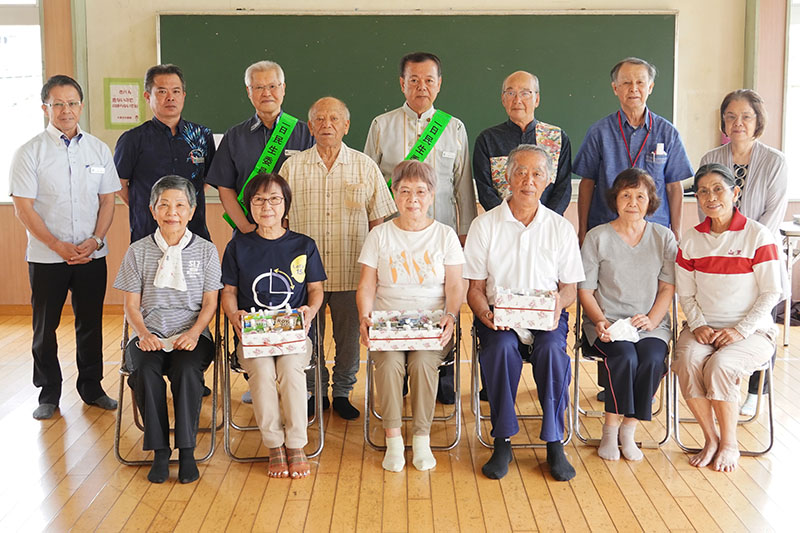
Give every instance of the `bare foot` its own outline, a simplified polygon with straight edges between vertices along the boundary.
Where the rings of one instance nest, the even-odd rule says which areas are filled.
[[[294,479],[307,477],[310,472],[310,465],[306,456],[302,448],[294,449],[287,448],[289,471],[290,477]]]
[[[708,440],[701,451],[689,459],[689,463],[693,466],[700,468],[706,467],[713,460],[719,446],[719,440]]]
[[[740,455],[738,448],[733,446],[722,446],[716,455],[713,466],[715,471],[722,472],[732,472],[736,469]]]
[[[274,478],[285,478],[289,476],[289,471],[287,465],[286,449],[282,446],[277,448],[270,448],[269,453],[269,457],[268,476]]]

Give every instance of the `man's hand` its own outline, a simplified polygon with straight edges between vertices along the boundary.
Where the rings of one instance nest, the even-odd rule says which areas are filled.
[[[560,303],[560,295],[558,291],[556,291],[555,294],[554,320],[554,322],[550,330],[552,331],[558,328],[560,320],[561,311],[562,311]]]
[[[63,241],[56,241],[50,248],[60,255],[68,263],[81,255],[80,249],[74,244]]]
[[[88,263],[91,260],[90,255],[97,250],[98,245],[94,238],[89,238],[77,245],[78,255],[68,260],[67,263],[71,265]]]

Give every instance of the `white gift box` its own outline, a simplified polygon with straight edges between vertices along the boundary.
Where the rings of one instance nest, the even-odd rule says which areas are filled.
[[[279,311],[263,310],[256,311],[252,310],[242,318],[242,349],[244,358],[252,358],[290,354],[306,352],[306,334],[304,326],[303,313],[297,310],[284,309]]]
[[[551,330],[555,321],[556,290],[516,289],[505,289],[501,287],[497,287],[494,310],[494,324],[498,326],[531,329],[536,330]]]
[[[373,351],[387,351],[442,350],[440,339],[443,329],[438,325],[444,313],[440,310],[433,311],[425,310],[415,311],[372,311],[372,325],[369,329],[369,349]]]

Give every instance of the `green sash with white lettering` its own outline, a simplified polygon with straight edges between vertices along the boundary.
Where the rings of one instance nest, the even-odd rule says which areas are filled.
[[[243,193],[247,185],[254,176],[260,173],[268,173],[272,172],[292,133],[299,119],[283,112],[278,120],[270,137],[256,164],[238,195],[238,201],[245,215],[248,215],[248,209],[243,200],[244,196]],[[233,229],[236,229],[236,225],[226,212],[223,217]]]
[[[427,126],[420,137],[405,158],[405,160],[413,160],[424,161],[432,150],[450,121],[452,116],[445,112],[440,110],[436,110]],[[390,178],[388,185],[391,190],[391,178]]]

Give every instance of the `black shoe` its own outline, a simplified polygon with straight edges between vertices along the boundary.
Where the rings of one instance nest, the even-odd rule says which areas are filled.
[[[345,420],[352,420],[358,418],[360,415],[360,411],[352,405],[347,397],[335,397],[333,400],[333,408],[335,412]]]
[[[488,402],[488,394],[485,388],[482,388],[479,393],[479,397],[480,401],[487,402]]]
[[[210,388],[204,385],[203,389],[203,393],[202,395],[203,397],[207,397],[211,395],[211,391],[212,392]]]
[[[408,376],[407,373],[404,377],[403,387],[402,392],[402,397],[406,397],[409,391],[408,384]]]
[[[307,407],[307,414],[309,417],[314,416],[315,412],[315,396],[309,396]],[[330,406],[330,402],[326,394],[322,400],[322,406],[323,410],[327,410]]]
[[[453,405],[455,402],[455,395],[454,391],[444,391],[440,389],[437,393],[437,401],[442,404],[447,405]]]
[[[598,392],[596,396],[597,401],[602,402],[606,401],[605,400],[606,390],[604,389]]]

